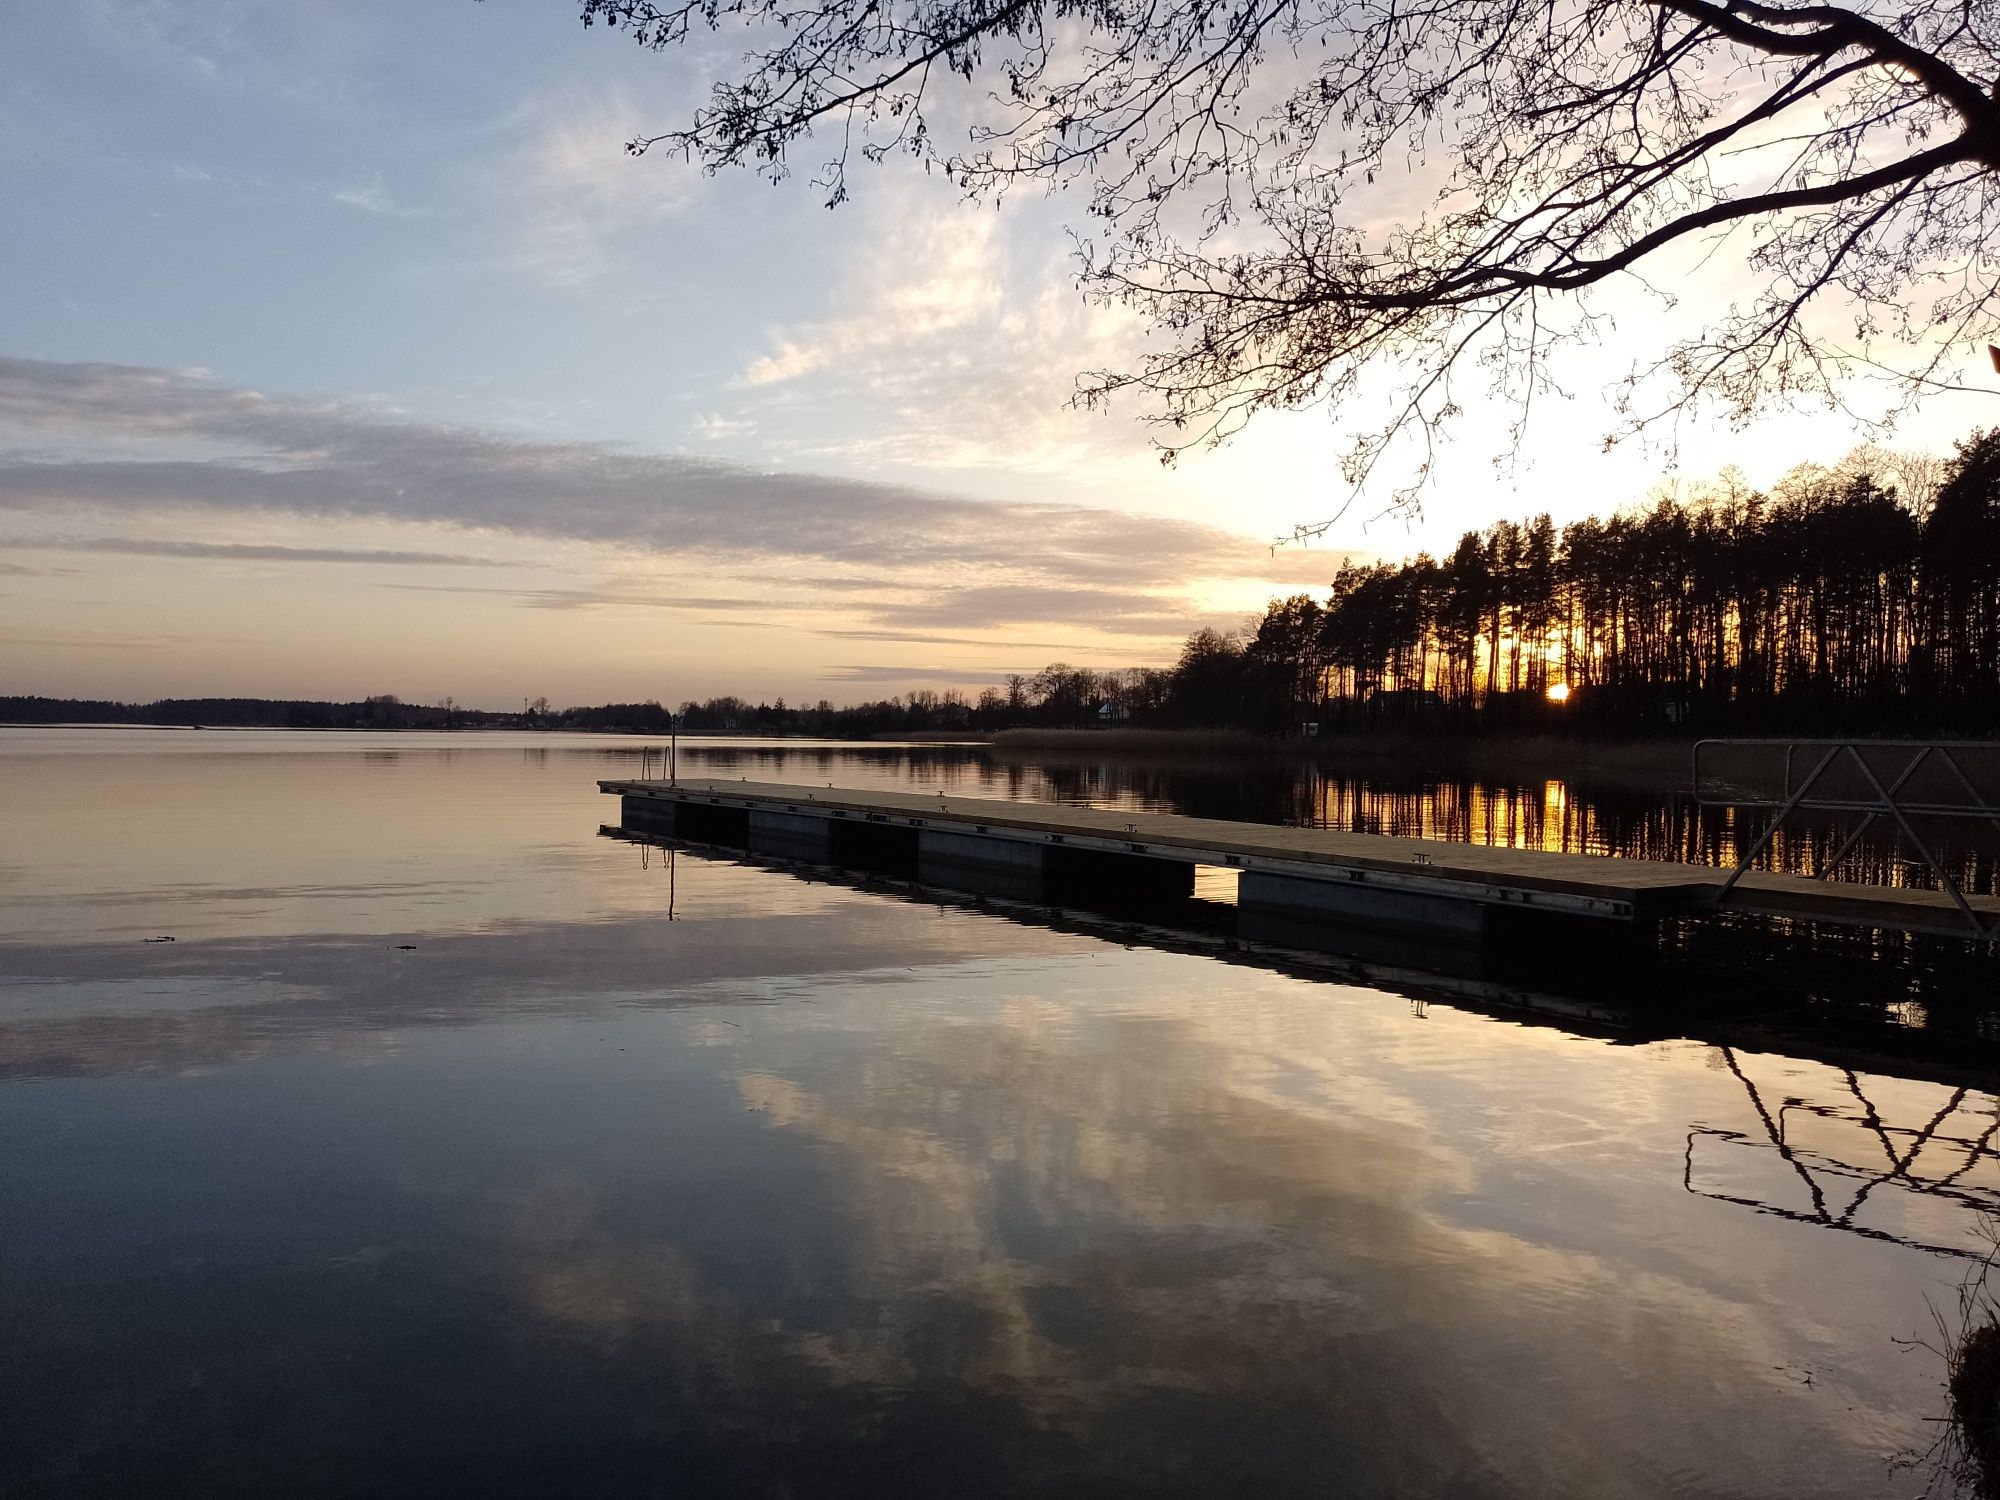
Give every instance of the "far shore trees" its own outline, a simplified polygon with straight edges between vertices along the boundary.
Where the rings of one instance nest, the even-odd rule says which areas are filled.
[[[1446,557],[1342,564],[1325,595],[1279,598],[1239,631],[1195,628],[1171,667],[1104,671],[1059,662],[977,698],[928,691],[781,723],[768,708],[726,698],[683,708],[684,722],[717,728],[786,728],[836,734],[1125,726],[1295,733],[1307,723],[1328,734],[1359,728],[1683,736],[1702,734],[2000,734],[2000,430],[1974,434],[1942,468],[1866,449],[1833,468],[1805,464],[1767,494],[1727,477],[1689,493],[1559,527],[1545,514],[1465,533]]]
[[[1615,281],[1668,307],[1673,297],[1643,279],[1710,253],[1749,272],[1724,312],[1657,344],[1636,336],[1624,431],[1702,399],[1741,419],[1776,401],[1831,395],[1850,372],[1886,369],[1905,395],[1962,379],[1996,331],[1995,235],[2000,233],[2000,15],[1988,0],[1447,0],[804,0],[582,0],[582,16],[659,50],[725,31],[748,49],[690,116],[630,142],[634,153],[666,147],[711,170],[742,166],[785,177],[803,152],[829,205],[844,199],[855,162],[906,152],[972,195],[996,196],[1022,184],[1079,189],[1088,223],[1077,241],[1084,289],[1137,310],[1156,336],[1132,364],[1083,376],[1086,403],[1135,389],[1153,398],[1168,452],[1229,434],[1259,410],[1332,403],[1355,424],[1345,472],[1358,484],[1399,437],[1414,441],[1406,471],[1422,475],[1431,436],[1458,411],[1453,378],[1476,366],[1523,417],[1549,384],[1552,349],[1600,333],[1598,292]]]

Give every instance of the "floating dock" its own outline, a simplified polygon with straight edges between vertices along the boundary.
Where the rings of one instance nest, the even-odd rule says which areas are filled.
[[[1664,918],[1715,912],[1732,872],[1720,868],[1170,815],[910,793],[719,780],[602,780],[600,790],[619,797],[624,830],[743,849],[757,855],[888,873],[943,888],[1026,900],[1116,897],[1126,901],[1190,896],[1197,865],[1237,870],[1239,918],[1296,939],[1317,927],[1386,930],[1463,944],[1516,933],[1533,940],[1594,929],[1641,930]],[[1746,871],[1727,893],[1727,911],[1904,932],[1966,936],[1965,916],[1945,893]],[[2000,898],[1968,898],[1988,924],[2000,918]]]

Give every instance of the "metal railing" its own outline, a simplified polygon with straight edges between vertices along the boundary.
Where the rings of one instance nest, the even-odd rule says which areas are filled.
[[[1753,845],[1741,855],[1716,898],[1720,905],[1795,812],[1860,815],[1860,820],[1813,878],[1827,880],[1848,859],[1877,820],[1887,819],[1955,905],[1976,937],[2000,936],[2000,917],[1988,924],[1971,905],[1956,876],[1914,824],[1918,819],[1981,822],[2000,835],[2000,742],[1855,740],[1703,740],[1694,745],[1693,790],[1698,806],[1770,810],[1776,814]],[[1981,784],[1997,790],[1991,798],[1981,790]]]
[[[663,778],[671,785],[677,784],[677,743],[678,727],[677,722],[669,718],[669,744],[664,747],[641,747],[640,780],[650,779],[650,769],[653,757],[657,753]]]

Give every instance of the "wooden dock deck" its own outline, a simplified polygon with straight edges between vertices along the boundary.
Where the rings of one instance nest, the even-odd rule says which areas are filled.
[[[1239,870],[1241,905],[1279,910],[1297,919],[1396,925],[1446,936],[1477,937],[1506,911],[1624,923],[1713,911],[1730,871],[1711,867],[1169,815],[910,793],[721,780],[603,780],[599,789],[620,797],[624,826],[827,864],[903,854],[917,879],[956,888],[1026,895],[1055,874],[1178,888],[1198,864]],[[1748,871],[1729,894],[1728,910],[1897,931],[1967,936],[1966,918],[1943,892],[1893,888]],[[1970,901],[1984,923],[2000,920],[2000,899],[1978,896]]]

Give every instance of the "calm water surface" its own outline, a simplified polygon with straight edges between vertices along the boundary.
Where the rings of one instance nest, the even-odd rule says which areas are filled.
[[[608,739],[0,731],[0,1492],[9,1495],[1246,1494],[1525,1496],[1871,1496],[1919,1493],[1943,1400],[1932,1307],[1949,1312],[2000,1201],[1992,1093],[1683,1041],[1637,1045],[838,884],[601,839],[596,775],[630,774],[635,748]],[[788,750],[792,779],[1068,796],[1061,770],[982,775],[959,758]]]

